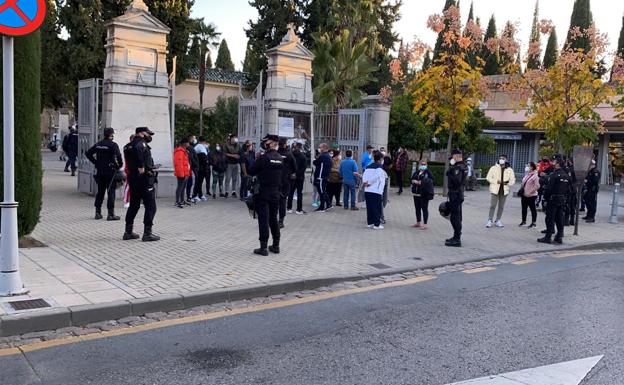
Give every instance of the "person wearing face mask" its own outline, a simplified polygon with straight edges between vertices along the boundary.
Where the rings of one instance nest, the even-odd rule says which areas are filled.
[[[314,172],[314,185],[318,192],[320,201],[319,206],[314,212],[325,213],[333,208],[327,189],[329,175],[332,165],[332,160],[329,154],[329,146],[325,143],[321,143],[319,147],[319,156],[314,162],[315,169]]]
[[[262,140],[262,144],[267,151],[257,159],[253,166],[249,171],[249,174],[256,177],[259,187],[258,193],[254,196],[255,210],[257,214],[259,233],[260,248],[254,250],[253,253],[258,255],[265,256],[269,256],[269,251],[275,254],[280,254],[280,242],[281,234],[278,219],[279,203],[282,192],[281,184],[283,180],[284,157],[277,152],[279,137],[275,135],[268,135]],[[271,234],[273,241],[272,246],[268,247],[269,233]]]
[[[286,216],[288,196],[289,196],[290,192],[291,181],[296,180],[297,166],[296,161],[288,145],[288,140],[285,138],[280,138],[278,144],[278,153],[282,156],[283,162],[283,179],[281,185],[281,194],[279,202],[279,227],[284,229],[284,220]]]
[[[384,228],[381,217],[382,213],[382,199],[387,176],[387,175],[382,166],[383,160],[383,156],[381,152],[375,152],[373,155],[374,162],[370,164],[364,172],[362,178],[362,182],[365,189],[365,194],[367,214],[367,227],[374,230],[383,230]]]
[[[203,136],[199,136],[198,143],[194,146],[193,150],[196,154],[198,161],[198,167],[193,195],[193,198],[198,201],[207,201],[207,197],[209,193],[209,188],[207,185],[207,195],[203,195],[203,185],[210,170],[209,160],[208,155],[208,151],[206,145],[206,140]]]
[[[463,157],[460,150],[454,149],[451,154],[452,156],[449,160],[450,166],[446,174],[448,189],[448,207],[450,211],[450,221],[453,228],[454,234],[452,238],[446,240],[445,245],[449,247],[461,247],[462,223],[462,207],[464,200],[464,191],[467,174],[463,161]]]
[[[397,193],[401,195],[403,191],[404,178],[404,174],[408,164],[409,158],[407,151],[401,146],[398,151],[394,165],[399,189]]]
[[[224,191],[224,187],[223,187],[225,175],[228,166],[227,161],[226,155],[223,150],[220,144],[216,144],[215,150],[210,153],[210,162],[212,169],[212,193],[213,199],[216,199],[217,187],[217,183],[219,187],[219,197],[227,198],[227,194]]]
[[[585,186],[585,199],[587,210],[587,215],[581,219],[585,220],[588,223],[594,223],[597,207],[597,198],[599,190],[599,186],[601,175],[599,170],[597,169],[595,160],[591,160],[591,168],[588,172],[586,178],[584,182]]]
[[[342,189],[343,180],[340,173],[340,164],[342,160],[342,157],[339,149],[333,149],[332,152],[332,165],[328,180],[328,186],[329,198],[330,202],[333,202],[335,198],[335,207],[343,207],[340,201],[340,197]]]
[[[486,228],[491,228],[494,224],[499,228],[503,228],[502,217],[506,200],[510,192],[510,187],[515,184],[515,176],[514,172],[507,162],[508,157],[505,155],[500,155],[497,165],[492,166],[488,172],[486,179],[490,185],[489,189],[491,196],[489,214],[488,220],[486,224]],[[494,222],[494,214],[496,211],[496,219]]]
[[[571,178],[563,168],[564,162],[561,156],[554,155],[554,171],[549,177],[544,193],[544,198],[547,202],[546,207],[546,225],[545,236],[536,242],[549,244],[553,242],[552,235],[556,244],[563,244],[565,207],[567,204],[567,198],[571,185]]]
[[[412,182],[412,191],[417,220],[417,223],[412,226],[414,228],[419,228],[423,230],[427,229],[428,220],[429,214],[428,209],[429,201],[433,199],[434,195],[434,187],[433,176],[428,169],[428,165],[426,161],[421,161],[419,168],[412,176],[411,180]]]
[[[117,171],[123,167],[123,159],[118,145],[113,141],[114,137],[114,129],[107,127],[104,131],[104,139],[98,142],[85,153],[86,158],[95,165],[96,173],[94,177],[98,188],[95,200],[95,219],[98,220],[103,218],[101,211],[105,193],[108,194],[107,206],[108,212],[107,221],[118,221],[121,218],[115,215],[115,198],[116,186],[114,182],[114,178]]]
[[[241,181],[240,198],[241,200],[245,199],[248,195],[248,190],[250,185],[251,179],[249,172],[256,160],[256,155],[254,151],[253,143],[249,140],[247,140],[244,145],[241,155]]]
[[[185,202],[185,191],[188,179],[191,175],[191,167],[189,159],[188,147],[190,146],[189,140],[185,138],[181,140],[179,146],[174,149],[174,175],[177,179],[176,198],[175,206],[179,208],[184,208]]]
[[[392,159],[389,155],[384,147],[380,147],[380,152],[382,156],[382,162],[381,160],[382,167],[385,172],[387,177],[384,188],[384,192],[382,198],[382,203],[381,220],[382,224],[386,224],[386,220],[384,210],[388,203],[389,202],[388,197],[388,192],[390,184],[389,176],[390,172],[393,167],[393,163]]]
[[[191,170],[191,176],[187,179],[186,192],[186,204],[190,205],[191,203],[196,204],[199,199],[193,196],[193,187],[197,180],[197,176],[199,168],[199,163],[198,156],[193,147],[198,144],[197,139],[195,135],[189,135],[187,139],[188,139],[189,144],[186,149],[190,164]]]
[[[295,191],[297,194],[297,208],[295,214],[302,215],[306,213],[303,209],[303,190],[307,165],[308,163],[307,158],[303,151],[303,143],[297,141],[293,153],[297,166],[296,178],[291,181],[291,187],[287,206],[288,212],[292,212]]]
[[[528,209],[530,209],[532,217],[531,224],[527,227],[531,229],[536,227],[537,214],[536,201],[540,187],[540,183],[536,165],[534,162],[530,162],[525,168],[525,175],[522,181],[522,186],[518,192],[518,196],[521,198],[522,216],[522,220],[519,226],[521,227],[525,227],[528,213]]]
[[[224,151],[227,161],[227,168],[225,172],[225,192],[226,198],[231,193],[232,197],[236,197],[238,189],[239,181],[240,167],[239,169],[241,147],[238,138],[236,134],[231,134],[225,146]]]
[[[145,208],[144,221],[144,234],[142,238],[143,242],[151,242],[160,240],[160,237],[152,233],[153,221],[156,211],[155,191],[156,177],[155,167],[149,144],[152,140],[154,133],[147,127],[138,127],[135,131],[135,136],[133,141],[124,146],[124,154],[128,167],[128,180],[131,192],[130,203],[125,219],[126,223],[123,239],[128,240],[138,239],[140,235],[133,233],[133,228],[134,220],[139,210],[142,202]]]

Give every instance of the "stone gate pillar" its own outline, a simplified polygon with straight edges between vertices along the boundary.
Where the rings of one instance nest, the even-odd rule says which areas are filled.
[[[372,95],[364,98],[362,102],[366,110],[367,118],[366,136],[367,142],[364,146],[371,145],[377,149],[384,146],[387,150],[388,143],[390,112],[390,105],[380,95]]]
[[[136,127],[147,126],[156,133],[151,144],[153,157],[156,164],[160,164],[158,192],[158,196],[174,196],[174,187],[171,134],[169,87],[166,64],[167,46],[167,37],[171,29],[151,15],[143,0],[134,0],[123,15],[113,19],[107,23],[107,34],[106,49],[107,55],[103,85],[103,127],[113,127],[116,132],[115,140],[121,148],[127,143],[130,135],[134,133]]]

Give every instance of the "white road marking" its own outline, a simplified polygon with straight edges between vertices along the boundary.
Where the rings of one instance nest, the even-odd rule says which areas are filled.
[[[592,357],[549,365],[491,376],[453,383],[448,385],[578,385],[604,356],[601,355]]]

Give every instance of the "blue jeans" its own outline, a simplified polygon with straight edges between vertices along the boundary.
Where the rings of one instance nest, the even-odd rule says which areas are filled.
[[[355,184],[343,183],[343,204],[345,209],[349,207],[349,202],[351,202],[351,208],[355,208],[356,206],[356,193]]]

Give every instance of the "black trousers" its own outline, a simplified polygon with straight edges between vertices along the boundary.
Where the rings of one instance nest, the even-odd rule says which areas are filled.
[[[449,207],[451,212],[450,215],[450,221],[453,228],[454,233],[453,238],[457,240],[461,240],[462,230],[462,211],[463,199],[458,196],[452,196],[457,193],[449,193]]]
[[[290,180],[287,182],[282,184],[281,194],[279,198],[279,222],[283,222],[286,215],[287,205],[288,198],[290,194]]]
[[[270,233],[271,234],[275,245],[279,245],[280,235],[281,237],[278,219],[279,203],[279,196],[270,198],[260,196],[256,197],[255,206],[259,228],[259,239],[261,243],[268,243]]]
[[[555,239],[562,239],[564,235],[564,217],[565,213],[566,205],[565,199],[561,198],[554,197],[547,203],[546,210],[547,211],[546,218],[546,224],[547,230],[546,237],[549,238],[555,233]],[[556,234],[555,231],[555,226],[556,228]]]
[[[336,204],[336,205],[340,204],[340,200],[342,189],[342,182],[328,182],[328,186],[327,187],[329,195],[329,203],[331,204],[335,198]]]
[[[328,184],[327,180],[318,180],[318,179],[314,181],[315,188],[316,187],[319,194],[319,198],[320,202],[319,209],[321,210],[325,210],[326,208],[331,206],[331,203],[327,189]]]
[[[527,197],[523,196],[521,197],[522,217],[522,223],[526,223],[528,212],[529,208],[532,216],[532,224],[536,223],[537,217],[537,211],[536,204],[537,196],[531,197]]]
[[[188,178],[182,177],[177,177],[177,182],[176,195],[176,199],[175,203],[178,204],[183,204],[185,201],[185,189],[187,185]]]
[[[422,222],[426,225],[428,223],[429,213],[428,211],[429,199],[423,197],[413,196],[416,215],[418,224]]]
[[[297,211],[299,212],[303,211],[303,195],[304,179],[297,179],[291,181],[290,190],[288,198],[287,210],[292,210],[295,191],[297,194]]]
[[[147,184],[143,178],[129,178],[130,196],[130,203],[125,220],[127,226],[133,226],[135,218],[140,208],[142,202],[145,208],[144,218],[143,222],[146,227],[153,227],[153,220],[157,211],[155,197],[155,187]]]
[[[251,176],[245,176],[242,172],[240,176],[241,180],[240,187],[239,196],[241,200],[244,199],[247,195],[247,191],[252,178]]]
[[[77,167],[76,165],[77,155],[71,154],[73,155],[69,155],[68,153],[67,157],[68,157],[65,167],[66,170],[70,168],[71,168],[72,171],[76,171]]]
[[[380,226],[381,222],[382,199],[382,195],[374,193],[365,192],[365,196],[367,213],[367,224],[369,225]]]
[[[98,174],[95,178],[98,188],[95,199],[95,205],[96,209],[101,210],[104,199],[104,195],[107,194],[107,208],[110,212],[114,210],[115,202],[116,188],[115,183],[113,183],[114,174]]]
[[[397,181],[399,189],[399,191],[397,192],[401,193],[403,192],[404,176],[404,171],[398,170],[396,170]]]
[[[587,210],[587,218],[590,219],[595,219],[595,217],[597,209],[597,201],[598,193],[596,192],[591,191],[587,191],[585,195],[585,199]]]
[[[194,176],[196,177],[194,185],[193,196],[194,197],[199,198],[204,196],[203,191],[203,185],[205,177],[205,173],[204,171],[200,171]]]

